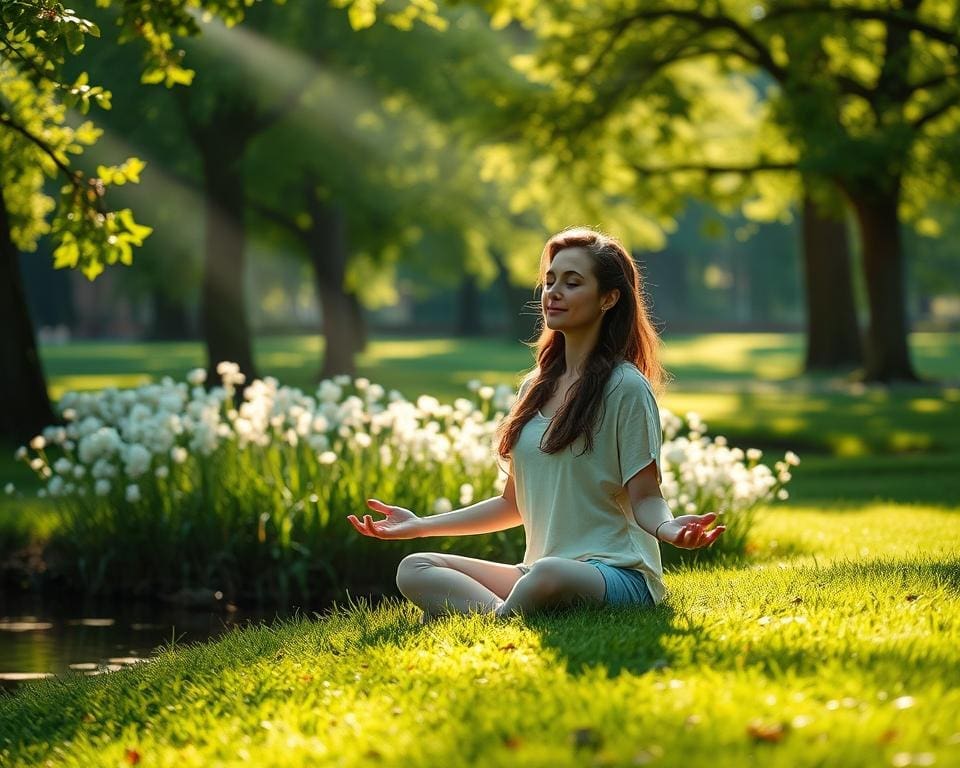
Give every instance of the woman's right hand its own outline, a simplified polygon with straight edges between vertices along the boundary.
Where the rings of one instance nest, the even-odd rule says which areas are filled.
[[[371,514],[364,515],[362,523],[355,515],[347,515],[348,521],[362,534],[375,538],[390,540],[409,539],[418,537],[420,533],[419,524],[420,518],[409,510],[401,507],[388,505],[375,499],[368,499],[366,503],[369,508],[384,515],[386,519],[380,520],[373,520]]]

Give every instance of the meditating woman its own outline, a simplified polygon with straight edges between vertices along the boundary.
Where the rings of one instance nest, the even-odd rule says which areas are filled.
[[[664,374],[658,358],[658,338],[648,315],[637,268],[620,241],[591,229],[574,227],[554,235],[546,243],[540,261],[543,325],[537,344],[537,366],[520,384],[517,401],[498,429],[498,460],[508,476],[502,494],[461,509],[421,518],[409,510],[371,499],[366,504],[384,518],[347,516],[357,531],[380,540],[490,533],[523,525],[527,544],[523,562],[515,565],[441,553],[416,553],[403,559],[396,574],[399,591],[424,611],[424,622],[447,612],[485,612],[503,616],[584,602],[655,605],[665,598],[659,542],[690,549],[711,545],[724,531],[722,524],[710,529],[716,514],[673,516],[660,491],[661,428],[655,394]]]

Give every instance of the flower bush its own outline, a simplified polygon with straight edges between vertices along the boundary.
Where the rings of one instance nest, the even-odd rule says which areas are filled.
[[[329,597],[344,588],[391,584],[396,564],[405,554],[423,549],[423,542],[378,542],[358,535],[344,518],[351,512],[363,517],[370,496],[429,515],[468,505],[502,491],[506,477],[497,467],[493,443],[494,429],[516,399],[511,387],[468,384],[472,397],[457,398],[451,406],[425,394],[413,402],[366,379],[341,376],[321,382],[313,396],[280,384],[272,377],[254,381],[237,396],[245,378],[231,362],[217,367],[222,383],[207,390],[203,369],[190,372],[185,383],[170,379],[131,390],[65,394],[58,405],[65,425],[49,427],[16,452],[44,481],[38,495],[52,498],[64,520],[55,544],[85,589],[154,592],[195,585],[216,589],[233,598],[277,596]],[[753,508],[777,496],[785,497],[792,453],[774,471],[759,462],[760,452],[728,447],[722,437],[706,438],[706,427],[694,413],[683,420],[663,408],[663,493],[675,513],[720,511],[729,530],[713,548],[741,549]],[[434,540],[430,546],[471,556],[518,562],[524,553],[521,528],[486,536]]]

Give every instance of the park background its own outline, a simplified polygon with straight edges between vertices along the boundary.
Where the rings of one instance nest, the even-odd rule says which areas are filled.
[[[10,684],[55,673],[99,673],[135,665],[170,637],[200,641],[246,621],[322,608],[347,595],[396,595],[391,575],[404,554],[431,548],[517,561],[517,533],[444,541],[376,542],[360,538],[344,519],[364,497],[377,497],[428,514],[496,489],[496,465],[434,465],[420,477],[399,480],[351,455],[320,525],[285,530],[286,500],[265,523],[256,504],[275,500],[230,464],[210,462],[208,484],[213,533],[167,535],[143,522],[168,515],[160,485],[131,497],[120,482],[107,499],[113,514],[84,523],[66,494],[49,494],[50,474],[14,453],[64,422],[62,398],[71,391],[105,396],[204,373],[208,390],[221,381],[220,361],[235,362],[246,383],[267,377],[310,394],[332,383],[361,398],[374,384],[409,401],[470,399],[492,419],[534,363],[530,348],[540,326],[536,270],[545,238],[568,225],[589,224],[623,239],[640,268],[671,378],[659,402],[692,430],[761,452],[768,464],[788,451],[801,457],[782,482],[790,493],[751,502],[741,532],[714,553],[683,559],[665,551],[675,604],[623,650],[616,620],[601,634],[623,653],[583,650],[574,639],[577,621],[539,626],[577,684],[582,663],[658,678],[671,664],[700,678],[693,708],[711,695],[705,668],[663,639],[711,613],[746,615],[716,652],[736,676],[729,717],[748,709],[757,668],[766,696],[787,700],[790,675],[812,675],[805,652],[841,667],[849,695],[813,689],[838,716],[861,716],[844,741],[810,736],[804,761],[838,746],[850,759],[926,765],[934,753],[957,759],[960,728],[950,720],[949,679],[937,678],[957,628],[960,471],[960,11],[956,2],[797,4],[719,2],[670,8],[654,3],[354,2],[158,4],[168,16],[126,3],[5,4],[0,62],[0,312],[5,328],[0,344],[0,570],[0,673]],[[745,715],[744,750],[784,742],[783,764],[801,764],[788,734],[809,724],[769,708],[758,722]],[[3,742],[21,760],[46,754],[72,727],[69,717]],[[405,632],[407,613],[357,614],[360,649]],[[617,751],[612,734],[572,727],[573,753]],[[826,612],[801,619],[769,608],[777,592]],[[125,752],[124,715],[104,716],[108,748]],[[800,585],[811,572],[837,588],[824,606]],[[788,640],[755,638],[752,622],[769,623],[794,631]],[[542,741],[528,733],[493,740],[507,754]],[[897,729],[865,703],[898,700],[893,717],[911,716]],[[31,709],[26,697],[9,709],[26,733]],[[718,587],[717,605],[694,600],[704,580]],[[297,626],[255,643],[302,642]],[[663,756],[662,744],[633,755],[643,763]],[[687,732],[702,723],[702,706],[683,721]],[[205,573],[195,563],[205,558],[228,564]],[[469,644],[470,630],[454,629],[449,642]],[[209,490],[232,485],[248,502]],[[720,636],[705,630],[694,656]],[[704,512],[720,501],[704,495],[695,505]],[[913,708],[912,694],[942,714]],[[852,610],[865,593],[873,609]],[[506,645],[527,648],[521,632]],[[848,631],[866,645],[845,645]]]

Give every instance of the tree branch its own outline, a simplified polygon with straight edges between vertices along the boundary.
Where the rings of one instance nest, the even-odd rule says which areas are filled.
[[[956,79],[960,82],[960,70],[953,70],[936,75],[914,84],[909,85],[911,93],[921,90],[933,88]]]
[[[644,166],[631,162],[630,167],[641,175],[669,175],[675,173],[696,171],[711,175],[734,173],[745,175],[762,172],[781,172],[798,170],[798,163],[781,163],[770,161],[762,161],[753,165],[743,166],[727,166],[705,163],[701,164],[695,163],[687,163],[660,167]]]
[[[941,116],[947,112],[952,108],[960,105],[960,94],[954,94],[944,99],[941,103],[919,118],[911,123],[914,130],[919,130],[925,125]]]
[[[73,170],[63,161],[58,157],[53,149],[44,141],[4,114],[0,114],[0,125],[4,125],[13,130],[19,133],[44,152],[68,178],[75,187],[82,189],[80,181],[82,174],[78,171]]]
[[[663,8],[637,12],[622,19],[619,23],[631,24],[638,21],[666,18],[684,19],[692,22],[704,29],[724,29],[732,32],[756,53],[756,62],[765,69],[778,81],[783,81],[786,77],[786,70],[778,65],[774,60],[770,52],[759,39],[746,28],[734,19],[726,16],[713,16],[705,14],[699,11]]]
[[[926,22],[921,21],[913,16],[892,10],[845,7],[837,7],[827,3],[792,5],[774,5],[762,21],[774,20],[793,15],[814,14],[818,15],[827,14],[845,17],[852,20],[876,20],[922,33],[932,39],[951,45],[960,47],[960,34]]]

